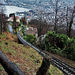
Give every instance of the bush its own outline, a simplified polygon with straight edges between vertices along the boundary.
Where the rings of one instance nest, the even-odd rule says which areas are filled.
[[[43,43],[37,43],[37,45],[40,49],[45,50],[45,44]]]
[[[35,44],[37,39],[36,38],[35,36],[31,34],[27,34],[27,36],[24,36],[24,39],[30,43],[33,44]]]
[[[74,37],[71,38],[74,39],[75,39],[75,35]]]
[[[68,36],[63,34],[57,34],[53,31],[54,32],[50,31],[52,32],[48,32],[45,39],[45,44],[48,44],[46,45],[47,47],[54,46],[56,49],[57,47],[63,49],[65,45],[68,38]],[[49,48],[48,47],[48,49],[49,49]]]
[[[63,56],[64,56],[70,59],[75,60],[75,40],[73,39],[69,39],[68,41],[67,39],[67,44],[66,45],[62,51]]]
[[[46,50],[53,53],[59,54],[70,59],[75,60],[75,38],[70,39],[67,35],[61,34],[57,34],[53,31],[54,32],[50,31],[52,32],[48,32],[45,39],[45,50]]]

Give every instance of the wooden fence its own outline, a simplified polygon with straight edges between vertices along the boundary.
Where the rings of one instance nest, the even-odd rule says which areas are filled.
[[[12,62],[0,51],[0,62],[3,67],[7,73],[9,75],[25,75],[25,74],[16,64]]]

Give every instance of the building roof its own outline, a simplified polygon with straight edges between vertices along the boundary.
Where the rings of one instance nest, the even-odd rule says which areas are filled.
[[[9,21],[13,22],[14,17],[10,17],[8,20]],[[15,17],[16,18],[16,22],[20,22],[20,20],[18,16]]]
[[[28,34],[36,35],[38,33],[37,28],[29,27],[27,31],[27,35]]]

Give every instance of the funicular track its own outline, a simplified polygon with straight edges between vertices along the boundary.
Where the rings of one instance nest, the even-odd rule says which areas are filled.
[[[52,56],[52,65],[53,65],[61,70],[64,74],[65,75],[75,75],[75,68],[72,67],[67,64],[66,64],[60,60]],[[44,57],[44,56],[48,55],[50,55],[45,52],[37,48],[36,47],[29,43],[20,36],[20,33],[22,29],[21,28],[17,34],[18,39],[25,45],[28,45],[37,51],[38,51],[38,53]]]

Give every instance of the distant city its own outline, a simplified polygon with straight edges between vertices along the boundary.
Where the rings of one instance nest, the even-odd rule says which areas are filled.
[[[3,1],[6,6],[8,5],[9,6],[15,6],[23,8],[30,9],[29,11],[18,11],[20,12],[16,11],[16,15],[21,16],[25,16],[28,22],[29,21],[32,19],[39,19],[40,17],[44,20],[45,20],[49,23],[53,25],[53,24],[55,20],[55,9],[56,7],[55,0],[0,0]],[[59,26],[62,21],[64,26],[66,22],[66,13],[67,5],[70,9],[70,12],[72,10],[75,4],[75,1],[73,0],[57,0],[59,1],[58,4],[58,19],[59,17],[64,18],[62,20],[58,21]]]

